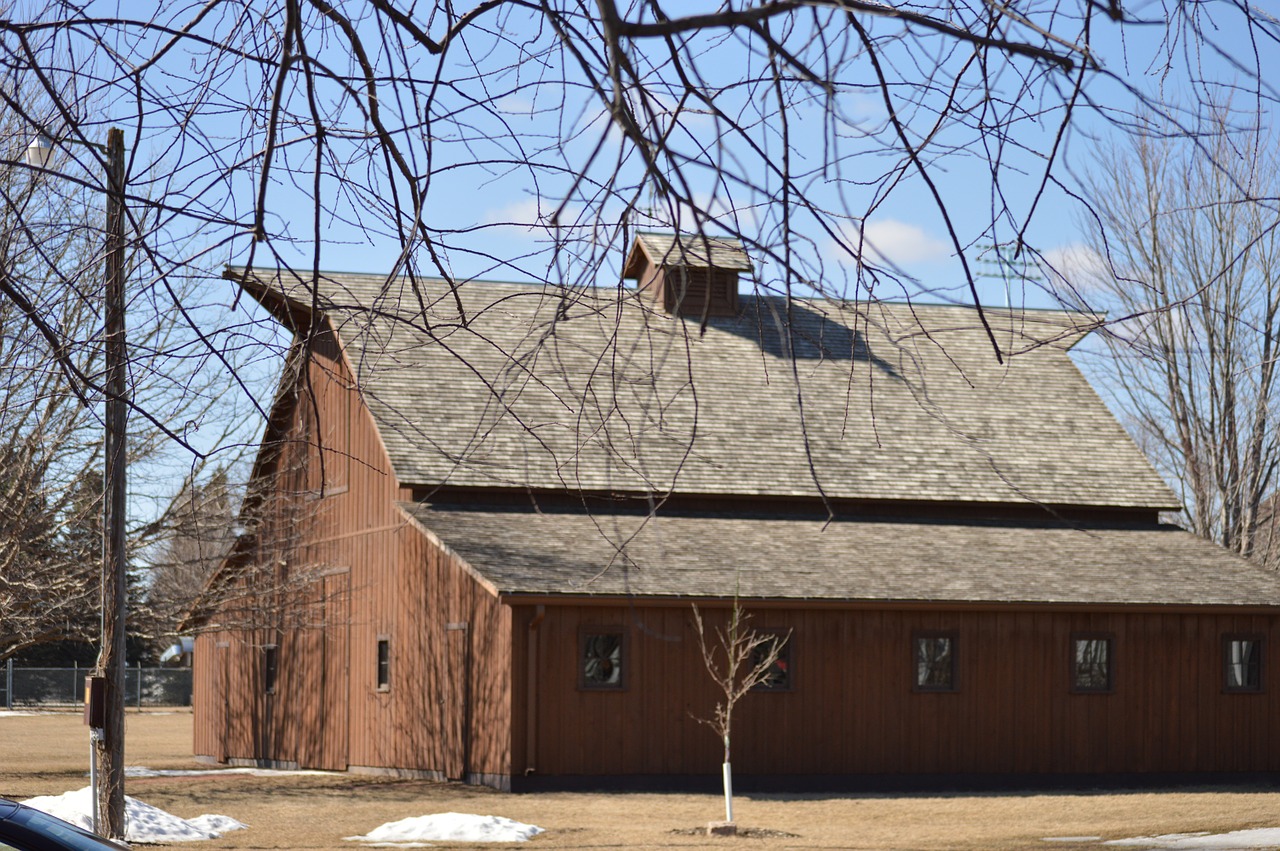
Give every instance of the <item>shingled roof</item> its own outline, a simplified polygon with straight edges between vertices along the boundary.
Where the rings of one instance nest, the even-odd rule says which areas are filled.
[[[452,288],[442,281],[333,273],[311,283],[284,272],[254,270],[244,285],[285,321],[309,311],[313,294],[340,339],[402,485],[785,497],[825,495],[829,498],[1167,509],[1178,503],[1066,354],[1091,318],[1053,311],[986,312],[1002,349],[1018,353],[999,363],[976,312],[969,308],[743,296],[739,315],[698,320],[663,314],[623,287],[578,291],[527,285],[467,282]]]
[[[687,516],[565,513],[523,513],[515,523],[510,512],[445,508],[403,503],[402,510],[461,557],[498,593],[513,595],[577,595],[718,598],[735,589],[744,598],[796,600],[1154,605],[1280,605],[1280,595],[1273,572],[1175,527],[1081,529],[1036,525],[803,519],[794,517]]]
[[[656,266],[687,266],[693,268],[714,268],[736,272],[750,272],[753,268],[749,257],[738,240],[697,235],[682,236],[640,231],[623,268],[623,278],[635,277],[643,263],[640,255]]]

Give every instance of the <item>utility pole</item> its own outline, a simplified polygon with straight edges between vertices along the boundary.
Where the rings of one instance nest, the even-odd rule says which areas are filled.
[[[100,727],[91,726],[95,804],[94,828],[102,837],[123,840],[125,835],[124,802],[124,726],[126,643],[126,519],[127,415],[128,411],[127,354],[125,330],[125,158],[123,130],[110,127],[106,146],[73,138],[65,141],[106,153],[105,275],[103,312],[104,326],[105,413],[103,512],[103,559],[101,571],[101,616],[100,651],[94,677],[105,683]],[[25,155],[28,165],[44,170],[53,165],[54,143],[43,131],[29,144]]]
[[[103,552],[101,585],[102,613],[98,675],[106,679],[106,711],[103,735],[94,742],[100,786],[96,791],[102,821],[98,831],[106,838],[123,840],[125,834],[124,811],[124,723],[126,644],[126,528],[127,396],[124,271],[125,176],[123,130],[111,127],[107,139],[107,179],[104,314],[106,387]]]

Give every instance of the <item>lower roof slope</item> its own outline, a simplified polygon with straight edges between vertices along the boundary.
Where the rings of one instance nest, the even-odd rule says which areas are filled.
[[[627,289],[575,290],[465,281],[452,289],[442,281],[333,273],[312,281],[274,270],[249,270],[243,285],[285,322],[319,308],[341,342],[402,485],[785,497],[1103,506],[1157,510],[1178,507],[1175,499],[1066,354],[1090,318],[1054,311],[986,312],[1003,351],[1017,353],[999,363],[977,311],[961,307],[743,297],[740,315],[699,321],[658,312]]]
[[[402,511],[466,561],[498,593],[510,595],[568,595],[695,598],[737,595],[746,598],[806,601],[837,601],[1155,605],[1280,605],[1274,573],[1183,530],[1167,527],[1081,529],[1038,525],[807,520],[793,517],[679,516],[628,514],[540,513],[434,507],[418,503],[400,503]]]

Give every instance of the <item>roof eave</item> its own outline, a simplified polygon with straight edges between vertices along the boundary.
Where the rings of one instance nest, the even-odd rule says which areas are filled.
[[[907,599],[892,598],[764,597],[738,596],[737,600],[751,608],[788,609],[805,608],[873,610],[911,610],[989,612],[1014,611],[1098,612],[1170,614],[1245,614],[1280,615],[1280,604],[1227,602],[1200,603],[1188,602],[1113,601],[955,600]],[[588,592],[544,592],[507,590],[498,592],[499,602],[511,607],[533,605],[622,606],[650,605],[665,608],[699,605],[728,605],[734,602],[734,596],[659,594],[592,594]]]
[[[643,269],[647,263],[651,262],[643,248],[642,240],[637,239],[629,251],[622,270],[621,277],[625,280],[638,280]]]
[[[275,319],[283,326],[297,335],[304,335],[311,329],[315,316],[312,305],[292,298],[260,277],[252,267],[233,267],[229,266],[224,268],[223,277],[237,284],[266,310]],[[278,276],[279,270],[270,270]]]

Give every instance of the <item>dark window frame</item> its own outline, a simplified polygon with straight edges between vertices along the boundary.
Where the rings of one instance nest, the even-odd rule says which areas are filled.
[[[580,628],[577,645],[576,665],[578,689],[582,691],[601,692],[627,691],[629,684],[630,650],[629,632],[625,627],[614,625],[588,625]],[[588,679],[587,674],[589,645],[592,639],[616,635],[619,639],[617,652],[618,682],[601,682]]]
[[[375,685],[378,692],[390,692],[391,668],[391,645],[390,637],[386,635],[378,635],[376,640]]]
[[[958,630],[917,630],[912,632],[910,647],[911,668],[910,673],[913,691],[919,693],[957,693],[960,689],[958,658]],[[949,640],[948,661],[948,682],[944,685],[935,685],[921,682],[922,642],[943,639]]]
[[[1116,642],[1114,633],[1105,631],[1074,631],[1070,634],[1068,668],[1070,679],[1070,694],[1111,694],[1115,693],[1116,673]],[[1080,681],[1081,665],[1077,648],[1081,642],[1095,642],[1097,641],[1105,642],[1106,650],[1106,680],[1104,685],[1082,685]]]
[[[263,645],[263,685],[265,694],[275,694],[277,690],[279,669],[279,647],[275,644]]]
[[[1259,633],[1229,633],[1223,635],[1221,644],[1222,674],[1222,684],[1223,692],[1229,694],[1260,694],[1265,692],[1265,679],[1264,675],[1266,651],[1265,637]],[[1256,644],[1256,662],[1245,669],[1246,675],[1252,667],[1254,682],[1246,682],[1241,685],[1233,685],[1231,681],[1231,669],[1236,664],[1232,660],[1232,645],[1240,642],[1251,642]]]
[[[761,628],[754,630],[757,634],[769,636],[781,640],[780,651],[776,664],[781,663],[784,682],[779,684],[762,681],[752,688],[752,692],[775,693],[787,693],[795,690],[795,674],[793,649],[794,641],[794,631],[780,628]],[[753,670],[758,658],[754,655],[749,662]]]

